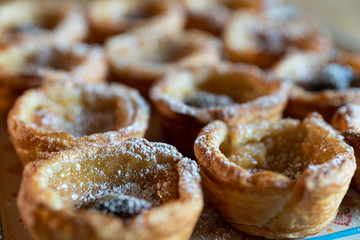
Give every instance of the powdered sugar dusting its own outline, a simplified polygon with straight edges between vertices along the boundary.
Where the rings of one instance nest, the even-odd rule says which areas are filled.
[[[189,159],[183,159],[181,154],[172,146],[162,143],[152,143],[140,138],[133,138],[123,142],[107,146],[100,147],[110,152],[103,154],[96,154],[87,159],[69,159],[69,161],[76,161],[57,173],[57,177],[50,179],[50,184],[64,199],[67,203],[76,208],[85,208],[95,202],[100,201],[108,196],[116,196],[120,202],[124,201],[126,205],[126,209],[131,206],[144,210],[148,203],[152,206],[158,206],[178,198],[179,192],[191,192],[195,194],[201,194],[199,184],[200,178],[197,166],[195,162]],[[116,208],[120,208],[119,204],[110,200]],[[109,148],[114,148],[112,153]]]
[[[235,239],[247,239],[246,235],[242,233],[235,230],[218,215],[210,205],[205,197],[205,205],[190,240],[205,240],[212,239],[216,240]]]
[[[79,106],[74,106],[66,111],[65,115],[62,114],[63,110],[56,111],[57,109],[52,106],[48,108],[41,108],[35,111],[34,116],[34,123],[40,128],[47,130],[68,132],[77,137],[88,135],[95,133],[105,132],[111,129],[114,129],[115,117],[114,111],[110,108],[99,111],[93,110],[89,108],[82,105],[77,105]]]
[[[360,129],[360,106],[357,104],[353,103],[349,103],[337,109],[333,116],[332,121],[332,123],[333,127],[340,131],[353,130],[359,131]]]
[[[214,157],[221,153],[225,155],[221,164],[227,164],[231,163],[245,169],[251,174],[262,172],[267,170],[277,172],[295,181],[307,168],[314,169],[318,166],[324,168],[340,167],[345,162],[342,154],[351,150],[344,142],[342,137],[338,134],[327,124],[320,117],[315,114],[308,117],[302,122],[287,119],[276,123],[263,122],[251,124],[243,124],[232,121],[227,130],[226,126],[220,121],[209,124],[198,137],[195,142],[196,146],[200,149],[204,159],[210,159],[206,161],[200,163],[207,168],[212,164]]]
[[[123,135],[144,131],[147,126],[147,119],[149,116],[149,108],[145,102],[136,91],[119,84],[113,84],[109,86],[104,84],[85,84],[83,85],[66,87],[58,86],[43,88],[44,92],[39,93],[34,91],[34,93],[43,98],[38,100],[34,107],[33,119],[29,119],[36,127],[48,131],[57,131],[70,133],[76,137],[88,136],[93,134],[114,131],[113,134],[109,133],[107,137],[109,141],[119,139],[118,129]],[[88,140],[96,140],[96,136],[89,136]]]

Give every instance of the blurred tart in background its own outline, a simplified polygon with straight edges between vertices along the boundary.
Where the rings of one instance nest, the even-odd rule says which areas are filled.
[[[38,89],[32,89],[27,91],[20,97],[16,101],[8,116],[8,130],[10,138],[19,157],[24,164],[42,158],[46,158],[49,154],[78,146],[98,145],[122,141],[131,137],[142,137],[147,129],[149,117],[149,110],[145,101],[136,90],[119,84],[68,84],[59,85],[45,85]]]

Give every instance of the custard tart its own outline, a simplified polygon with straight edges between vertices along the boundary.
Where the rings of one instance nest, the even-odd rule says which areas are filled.
[[[100,146],[90,146],[82,147],[57,153],[51,156],[45,161],[36,161],[27,165],[24,171],[22,184],[19,192],[18,205],[23,220],[34,239],[87,239],[91,240],[142,239],[189,239],[203,206],[203,198],[200,183],[200,178],[196,162],[184,157],[172,146],[162,143],[152,143],[140,138],[133,138],[120,143]]]
[[[109,59],[111,72],[115,81],[121,82],[138,89],[143,95],[147,97],[150,86],[165,74],[170,71],[175,69],[198,66],[214,65],[220,61],[221,55],[221,43],[219,40],[207,33],[195,30],[191,30],[169,35],[154,35],[156,34],[147,35],[130,33],[126,34],[121,34],[111,38],[106,42],[106,52]]]
[[[170,0],[100,0],[91,2],[88,8],[88,17],[89,19],[91,32],[90,41],[103,43],[107,37],[130,31],[144,31],[150,34],[153,34],[158,31],[164,31],[173,32],[184,27],[185,18],[184,14],[180,6],[174,1]]]
[[[288,85],[284,82],[270,74],[268,74],[255,67],[244,65],[227,63],[223,63],[216,66],[201,67],[188,70],[181,70],[170,73],[152,87],[150,91],[150,97],[158,113],[167,138],[172,143],[185,154],[193,155],[193,144],[196,137],[199,132],[205,125],[214,120],[219,119],[225,119],[238,116],[243,116],[249,121],[256,119],[261,119],[276,120],[281,117],[282,113],[287,101]]]
[[[201,169],[202,180],[210,201],[221,216],[235,228],[248,234],[270,238],[299,238],[319,232],[331,223],[337,214],[338,208],[348,188],[356,167],[353,149],[343,141],[342,136],[324,121],[319,114],[313,113],[302,121],[289,119],[284,119],[274,123],[266,121],[259,121],[248,124],[243,124],[243,119],[232,119],[227,122],[215,121],[206,126],[196,139],[194,148],[197,161]]]
[[[354,175],[352,183],[357,190],[360,191],[360,108],[359,104],[349,103],[337,109],[334,114],[331,120],[331,123],[334,128],[342,132],[342,134],[345,138],[348,143],[353,147],[357,163],[357,168]]]
[[[27,41],[25,42],[11,44],[0,48],[0,94],[0,112],[7,112],[11,107],[15,100],[24,90],[46,84],[55,83],[59,81],[69,80],[83,82],[103,82],[107,74],[107,65],[104,53],[100,47],[81,44],[68,45],[58,44],[57,45],[41,44],[37,42]]]
[[[121,141],[131,137],[142,137],[148,125],[149,111],[147,104],[137,91],[125,86],[115,83],[110,85],[104,84],[81,84],[47,85],[37,89],[32,89],[27,91],[20,97],[16,101],[13,108],[9,113],[7,122],[10,139],[13,144],[18,155],[24,164],[32,161],[38,158],[42,158],[53,152],[63,151],[62,150],[84,145],[97,145]]]
[[[243,10],[235,12],[227,24],[222,35],[225,50],[230,60],[234,62],[244,62],[256,65],[265,69],[273,69],[279,76],[284,77],[283,71],[289,70],[282,65],[287,64],[288,59],[298,55],[306,53],[307,58],[328,54],[328,49],[332,46],[332,42],[326,31],[320,29],[300,15],[296,9],[288,6],[279,6],[265,9],[261,11],[251,10]]]
[[[84,14],[81,9],[77,4],[67,1],[55,1],[37,0],[33,1],[27,0],[16,0],[14,1],[5,1],[0,4],[0,43],[5,45],[15,41],[26,41],[57,42],[73,43],[81,41],[86,38],[88,31],[88,25]]]
[[[264,9],[270,7],[275,4],[276,1],[270,0],[199,0],[195,1],[191,0],[180,0],[187,14],[187,20],[186,27],[189,28],[199,29],[213,34],[219,36],[220,36],[227,23],[231,17],[233,11],[246,8],[247,9],[257,9],[255,10]]]
[[[291,91],[288,105],[285,111],[285,115],[296,118],[304,118],[309,112],[316,111],[322,114],[325,120],[329,122],[336,109],[348,103],[360,103],[360,56],[350,53],[334,51],[326,61],[318,61],[311,64],[312,71],[309,71],[306,78],[297,78],[292,80],[293,84]],[[307,68],[302,70],[306,72]]]

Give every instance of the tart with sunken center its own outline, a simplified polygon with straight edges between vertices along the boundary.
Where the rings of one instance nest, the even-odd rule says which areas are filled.
[[[199,66],[214,65],[220,61],[221,55],[221,42],[210,34],[196,30],[192,30],[169,35],[147,35],[136,33],[121,34],[111,38],[106,43],[106,53],[109,59],[111,71],[115,80],[121,82],[138,89],[143,95],[147,97],[150,86],[165,74],[173,69]]]
[[[82,145],[97,145],[120,141],[132,137],[142,137],[148,125],[149,111],[147,104],[137,91],[128,87],[115,83],[110,85],[104,84],[82,84],[46,85],[38,89],[32,89],[27,91],[20,97],[16,101],[8,116],[8,131],[12,142],[18,155],[24,164],[39,158],[45,157],[52,152],[56,152]]]
[[[51,156],[45,161],[35,161],[26,166],[18,199],[19,209],[23,220],[34,239],[99,239],[103,240],[128,239],[189,239],[203,206],[203,198],[200,183],[200,178],[197,165],[193,160],[184,157],[172,146],[162,143],[152,143],[140,138],[133,138],[117,144],[81,147],[57,153]]]
[[[144,31],[150,34],[154,34],[159,31],[172,32],[182,29],[185,23],[185,16],[180,6],[176,1],[168,0],[97,0],[90,4],[88,8],[88,15],[90,23],[91,33],[90,41],[102,42],[107,38],[111,36],[130,31]]]
[[[1,37],[0,42],[3,44],[7,44],[16,41],[28,40],[46,42],[58,42],[73,43],[83,40],[87,36],[88,28],[84,13],[81,10],[77,4],[66,1],[54,1],[38,0],[34,1],[26,0],[19,0],[14,1],[6,1],[0,4],[0,33]]]
[[[285,111],[285,115],[296,118],[304,118],[309,112],[316,111],[322,114],[325,120],[329,122],[336,109],[348,103],[360,103],[360,56],[355,54],[343,52],[334,51],[326,61],[319,61],[308,64],[311,65],[311,69],[303,69],[303,72],[308,71],[307,77],[293,81],[293,86],[290,92],[290,96],[288,105]]]
[[[308,116],[302,121],[289,119],[285,119],[275,123],[260,121],[249,124],[243,124],[243,119],[233,119],[227,122],[217,121],[211,123],[202,130],[195,142],[195,155],[201,170],[202,179],[210,201],[219,214],[235,228],[251,235],[262,236],[269,238],[298,238],[317,233],[329,225],[336,215],[340,204],[348,188],[356,167],[354,155],[352,148],[344,142],[342,136],[325,122],[319,114],[315,113]]]
[[[0,93],[0,112],[7,112],[11,107],[16,99],[24,90],[46,84],[54,83],[65,80],[69,80],[83,82],[103,82],[107,74],[108,69],[104,53],[100,47],[77,43],[72,45],[55,45],[41,44],[37,42],[26,41],[21,43],[16,43],[6,46],[0,47]]]
[[[186,28],[193,28],[198,29],[220,36],[227,22],[231,18],[232,10],[245,9],[243,8],[260,9],[267,8],[271,6],[276,1],[260,0],[251,1],[245,0],[199,0],[195,1],[189,0],[180,0],[187,14],[187,19]]]
[[[314,24],[307,21],[295,8],[287,6],[280,6],[265,9],[261,11],[249,10],[242,10],[235,13],[233,15],[226,25],[222,37],[224,44],[224,48],[230,60],[234,62],[244,62],[257,65],[262,68],[267,69],[273,69],[283,78],[282,72],[287,70],[280,69],[288,60],[288,58],[293,58],[300,55],[307,59],[328,54],[328,50],[332,43],[327,33],[320,30]]]
[[[345,138],[348,143],[353,147],[357,163],[357,168],[354,175],[352,183],[355,188],[360,192],[360,104],[349,103],[337,109],[334,114],[331,120],[331,123],[334,128],[342,132],[342,134]]]
[[[199,132],[205,125],[214,120],[219,119],[225,119],[237,116],[243,116],[249,121],[256,119],[261,119],[276,120],[281,117],[282,113],[287,101],[288,85],[270,74],[265,73],[256,67],[245,65],[226,63],[215,66],[203,67],[195,68],[191,70],[181,70],[170,73],[152,87],[150,91],[150,97],[158,113],[167,138],[179,149],[185,154],[193,155],[193,144],[196,137]]]

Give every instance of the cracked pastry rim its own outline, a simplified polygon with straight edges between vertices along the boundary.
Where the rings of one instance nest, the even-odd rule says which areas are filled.
[[[255,67],[247,65],[226,63],[223,63],[216,66],[209,66],[202,68],[196,68],[185,70],[174,71],[164,76],[161,80],[154,84],[150,90],[150,98],[160,116],[161,124],[167,135],[176,147],[188,154],[193,155],[193,142],[199,132],[205,125],[214,120],[244,116],[248,122],[258,118],[262,119],[275,120],[280,118],[287,101],[288,85],[274,76],[266,73]],[[234,75],[238,75],[239,82],[244,81],[240,79],[245,76],[253,80],[251,84],[257,83],[259,88],[266,84],[272,90],[265,94],[255,93],[256,98],[240,103],[235,103],[228,106],[221,107],[203,108],[203,109],[186,105],[182,100],[178,99],[181,94],[181,87],[186,91],[193,86],[189,85],[181,86],[187,82],[185,80],[192,82],[195,75],[201,79],[206,79],[210,77],[210,72],[220,76]],[[176,98],[170,94],[176,89]],[[250,83],[250,80],[245,81]]]
[[[353,186],[360,192],[360,125],[359,127],[360,119],[360,108],[359,104],[349,103],[337,109],[331,119],[331,123],[334,128],[340,131],[350,145],[353,147],[357,163],[357,168],[354,175],[352,182]]]
[[[97,83],[103,82],[108,72],[108,68],[103,50],[99,47],[82,44],[65,45],[59,44],[54,46],[41,44],[36,42],[17,43],[5,47],[0,50],[0,90],[2,93],[0,99],[1,104],[0,111],[7,112],[11,107],[18,96],[27,89],[39,86],[45,84],[55,84],[62,81],[71,81]],[[44,61],[47,57],[49,61],[57,61],[54,56],[62,61],[56,64],[62,64],[67,67],[47,66],[45,61],[42,66],[41,64],[26,62],[32,57],[37,56]],[[7,71],[10,62],[14,68],[18,63],[18,69]]]
[[[337,90],[327,89],[319,92],[315,92],[309,91],[298,86],[294,83],[290,90],[290,95],[288,105],[285,110],[285,115],[292,117],[299,118],[303,118],[310,112],[315,111],[320,113],[326,121],[330,122],[331,119],[336,109],[348,103],[360,103],[360,88],[351,87],[347,89],[343,90]],[[354,54],[342,52],[337,52],[334,60],[330,60],[329,63],[332,62],[351,67],[354,72],[357,76],[357,81],[360,81],[360,57]]]
[[[57,238],[70,239],[189,239],[203,206],[203,200],[197,164],[192,160],[185,158],[172,146],[162,143],[151,143],[144,139],[133,138],[117,144],[101,146],[92,146],[82,147],[53,154],[47,161],[36,161],[29,164],[25,167],[22,184],[19,192],[18,203],[21,215],[31,234],[36,239],[44,238],[49,239]],[[109,182],[119,173],[111,174],[124,164],[135,164],[135,169],[142,168],[150,169],[151,165],[170,163],[178,176],[178,181],[175,186],[178,192],[176,198],[164,202],[159,206],[155,206],[129,219],[124,219],[101,213],[84,210],[80,211],[75,210],[75,202],[70,195],[75,194],[84,194],[79,181],[72,182],[67,178],[74,178],[75,174],[59,177],[60,172],[72,168],[73,173],[80,172],[79,176],[84,178],[82,184],[86,185],[103,181],[95,176],[86,176],[84,171],[90,171],[94,164],[92,159],[100,159],[105,162],[104,169],[108,169],[104,175]],[[75,184],[75,192],[62,192],[63,190],[57,190],[50,184],[54,177],[65,184]],[[143,167],[141,161],[148,162]],[[95,187],[88,191],[96,191]],[[61,186],[54,182],[52,185]],[[81,173],[81,168],[85,169]],[[138,179],[134,181],[144,181]]]
[[[107,38],[117,34],[132,31],[132,32],[137,31],[153,34],[155,32],[172,32],[182,28],[184,24],[185,18],[184,14],[180,6],[174,1],[161,0],[151,1],[147,0],[143,1],[139,0],[128,0],[119,2],[115,0],[97,0],[90,4],[88,7],[87,13],[90,24],[91,32],[90,41],[103,42]],[[131,11],[143,8],[145,7],[156,7],[159,13],[148,18],[140,19],[133,19],[125,14],[131,14]],[[119,13],[119,17],[115,15]],[[126,6],[121,6],[122,3]]]
[[[22,24],[32,22],[36,25],[38,20],[45,16],[51,12],[56,12],[61,19],[57,19],[56,25],[49,30],[40,26],[41,31],[39,32],[22,33],[22,32],[12,34],[10,33],[9,39],[5,40],[5,44],[9,41],[17,40],[18,41],[27,41],[54,42],[74,43],[85,39],[88,33],[88,25],[85,16],[77,4],[68,2],[64,3],[59,1],[55,8],[52,2],[48,3],[45,1],[39,1],[34,5],[34,1],[25,0],[21,1],[6,1],[0,5],[0,13],[4,16],[2,19],[2,30],[0,26],[0,32],[6,33],[7,28],[15,27],[18,24]]]
[[[327,226],[335,217],[343,197],[346,193],[352,176],[355,170],[356,166],[352,148],[345,143],[337,132],[324,122],[319,114],[312,113],[300,123],[296,120],[285,119],[277,123],[267,123],[273,126],[287,124],[298,126],[303,123],[308,135],[312,134],[309,141],[317,135],[329,145],[324,146],[324,151],[335,151],[328,153],[327,159],[323,159],[318,163],[308,163],[299,174],[297,179],[293,180],[281,173],[267,170],[251,174],[248,170],[228,160],[219,147],[229,136],[230,127],[245,128],[241,119],[233,119],[227,122],[215,121],[206,126],[199,135],[194,146],[196,158],[200,167],[205,188],[211,196],[212,204],[222,216],[226,220],[234,227],[251,235],[264,236],[268,238],[296,238],[317,233]],[[237,142],[246,144],[252,140],[258,143],[260,136],[246,134],[238,137]],[[283,127],[277,128],[273,131],[284,131]],[[316,148],[311,143],[309,143],[310,147]],[[312,149],[316,152],[321,150]],[[265,130],[269,127],[265,125]]]
[[[107,40],[105,48],[109,61],[111,71],[115,81],[124,83],[137,89],[141,92],[143,96],[148,96],[148,92],[152,84],[156,82],[168,72],[176,69],[189,67],[200,66],[214,65],[220,61],[220,48],[221,42],[209,34],[196,30],[189,30],[175,34],[162,36],[145,36],[142,34],[122,34],[111,38]],[[131,57],[133,54],[132,49],[137,46],[139,51],[141,51],[140,55],[133,59]],[[164,60],[157,60],[163,58]]]
[[[328,33],[321,29],[314,27],[312,23],[307,22],[304,18],[296,16],[296,20],[290,21],[278,20],[273,16],[275,12],[287,12],[293,11],[290,7],[279,7],[269,8],[262,11],[248,10],[242,10],[234,13],[227,23],[222,36],[225,51],[233,62],[244,62],[257,65],[262,68],[272,69],[279,77],[288,77],[289,73],[288,67],[291,63],[293,58],[313,58],[320,55],[328,55],[329,50],[332,46],[332,42]],[[284,27],[274,26],[268,26],[274,30],[270,31],[266,31],[267,26],[263,24],[268,22],[279,22],[279,26],[292,24],[293,26]],[[262,40],[262,36],[256,35],[268,32],[269,36],[265,35],[263,36],[266,41]],[[255,28],[265,28],[260,31]],[[279,46],[278,41],[283,45]],[[268,46],[267,44],[273,44]]]
[[[149,108],[145,101],[136,90],[130,88],[120,84],[113,83],[109,85],[104,84],[50,85],[46,85],[38,89],[27,90],[22,96],[17,99],[7,118],[8,130],[11,140],[19,157],[24,164],[46,156],[51,153],[83,145],[100,144],[104,144],[124,140],[131,137],[142,137],[147,129],[149,117]],[[113,113],[111,122],[113,129],[105,128],[104,132],[99,133],[95,132],[85,133],[82,128],[79,136],[75,136],[72,132],[67,132],[69,129],[64,130],[65,126],[65,119],[71,122],[70,130],[77,131],[74,118],[81,117],[81,112],[79,116],[67,116],[63,108],[67,107],[67,111],[71,112],[72,108],[68,105],[73,101],[74,111],[76,114],[76,104],[85,104],[80,106],[80,112],[86,107],[86,100],[88,105],[95,104],[93,97],[97,97],[96,104],[103,104],[103,108],[108,107]],[[48,126],[42,122],[48,115],[50,118],[49,123],[55,122],[51,114],[58,118],[60,126],[54,126],[60,129],[54,129],[53,125]],[[38,113],[40,114],[39,119],[41,126],[35,122]],[[41,109],[45,109],[45,114],[42,119],[41,113]],[[97,114],[93,110],[90,105],[90,114]],[[85,121],[89,122],[89,118],[80,120]],[[56,104],[56,109],[52,105]],[[98,118],[93,121],[99,121]],[[86,131],[92,129],[83,129]]]

